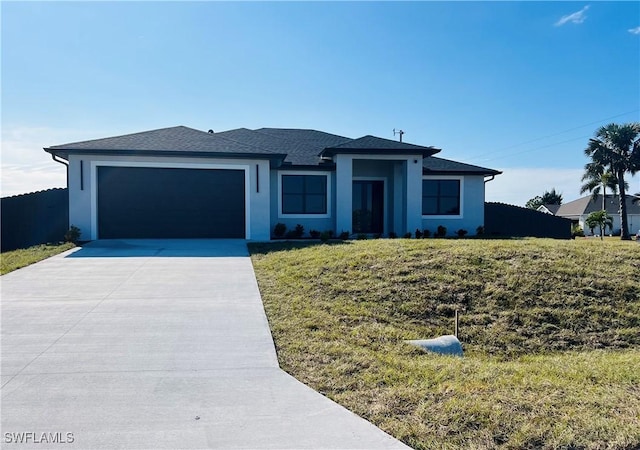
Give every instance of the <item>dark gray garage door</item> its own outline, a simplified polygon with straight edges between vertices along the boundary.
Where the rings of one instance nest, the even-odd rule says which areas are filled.
[[[98,203],[98,237],[103,239],[124,238],[245,238],[245,183],[243,170],[191,169],[128,167],[112,167],[100,166],[97,173]]]

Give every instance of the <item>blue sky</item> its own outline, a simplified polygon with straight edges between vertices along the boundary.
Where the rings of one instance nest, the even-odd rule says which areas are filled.
[[[487,186],[487,200],[517,204],[554,187],[563,193],[566,201],[578,198],[586,142],[600,124],[640,121],[640,2],[282,2],[270,3],[183,2],[2,2],[2,197],[65,184],[64,171],[41,147],[178,125],[204,130],[270,127],[311,128],[356,138],[368,134],[393,139],[393,128],[405,130],[404,141],[442,148],[441,156],[505,171]],[[640,191],[640,176],[629,180],[633,191]]]

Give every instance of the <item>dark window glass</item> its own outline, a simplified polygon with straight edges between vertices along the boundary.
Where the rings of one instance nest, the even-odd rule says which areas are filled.
[[[459,196],[459,180],[439,180],[440,193],[439,191],[440,196],[455,197]]]
[[[438,195],[438,187],[439,185],[437,181],[429,180],[423,180],[423,192],[422,194],[424,198],[425,196],[432,197],[437,197]]]
[[[304,176],[305,188],[305,194],[317,194],[326,195],[326,176]]]
[[[458,197],[440,197],[439,213],[446,215],[459,215],[459,201]]]
[[[422,215],[438,215],[438,201],[436,197],[423,197],[422,205]]]
[[[300,213],[304,208],[304,199],[303,195],[295,194],[283,194],[283,214],[291,214]]]
[[[326,205],[325,207],[326,199],[326,195],[306,195],[306,205],[305,212],[311,214],[322,214],[326,213]]]
[[[422,215],[460,215],[460,180],[423,180],[422,211]]]
[[[282,177],[282,186],[283,192],[286,192],[288,194],[303,194],[304,190],[304,177],[296,175],[288,175]]]
[[[323,175],[282,175],[282,214],[327,214],[327,177]]]

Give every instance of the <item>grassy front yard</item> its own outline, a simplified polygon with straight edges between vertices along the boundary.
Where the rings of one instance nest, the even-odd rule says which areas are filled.
[[[46,244],[39,245],[27,248],[0,253],[0,275],[2,275],[45,259],[75,247],[73,243],[65,243],[56,245]]]
[[[328,245],[289,243],[251,245],[252,258],[282,367],[299,379],[415,448],[610,448],[623,449],[640,448],[640,245],[634,242],[589,240],[569,241],[538,240],[397,240],[353,241]],[[402,341],[453,333],[453,313],[460,310],[460,337],[466,350],[464,359],[425,354]]]

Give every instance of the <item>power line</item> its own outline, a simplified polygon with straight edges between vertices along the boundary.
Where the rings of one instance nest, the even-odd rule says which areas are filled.
[[[585,139],[591,137],[590,135],[585,135],[587,136],[582,136],[559,142],[538,147],[537,147],[519,152],[514,153],[507,155],[497,156],[493,158],[483,159],[482,162],[490,161],[502,158],[505,158],[522,154],[546,148],[552,147],[574,141],[579,140]]]
[[[636,110],[629,111],[581,125],[562,131],[527,141],[512,145],[483,154],[485,156],[490,155],[521,146],[564,134],[588,126],[596,124],[619,117],[634,113],[640,111],[640,109],[634,109]],[[585,136],[583,137],[577,138],[546,146],[536,148],[513,154],[508,156],[516,155],[528,152],[561,144],[564,143],[592,136]],[[494,157],[496,158],[483,159],[480,161],[490,161],[501,157]]]

